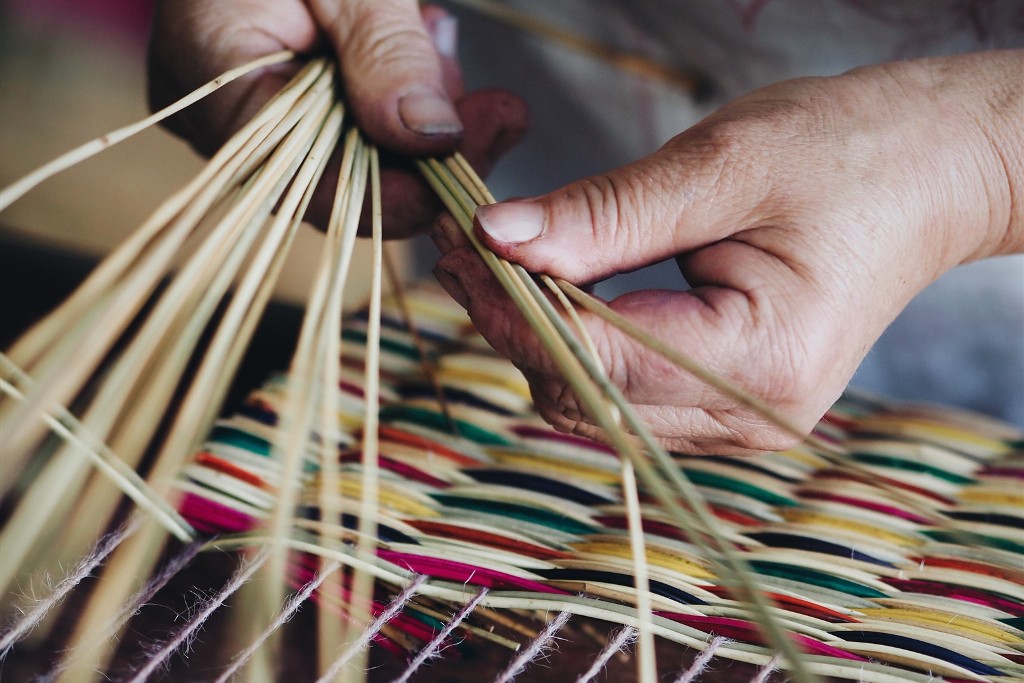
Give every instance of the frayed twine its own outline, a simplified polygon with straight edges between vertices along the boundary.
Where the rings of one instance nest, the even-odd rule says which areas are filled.
[[[508,683],[521,673],[531,662],[545,657],[548,652],[555,648],[554,642],[556,633],[564,626],[571,616],[569,612],[563,611],[547,625],[534,641],[510,663],[502,673],[495,679],[495,683]]]
[[[50,595],[38,601],[34,607],[23,612],[23,617],[4,631],[0,639],[0,659],[5,658],[15,643],[22,639],[38,625],[52,609],[59,605],[70,592],[93,572],[140,524],[137,518],[125,524],[117,530],[101,538],[89,553],[83,557],[68,575],[57,584]]]
[[[638,632],[635,628],[627,626],[618,632],[606,645],[598,655],[589,670],[577,679],[576,683],[588,683],[594,679],[605,667],[610,659],[617,653],[631,646],[638,639]]]
[[[467,617],[471,614],[487,594],[489,590],[485,587],[480,590],[453,618],[437,636],[419,652],[402,675],[395,679],[392,683],[406,683],[421,665],[433,658],[439,656],[441,647],[448,637],[461,623]]]

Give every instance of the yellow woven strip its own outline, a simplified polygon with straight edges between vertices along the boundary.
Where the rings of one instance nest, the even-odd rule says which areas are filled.
[[[909,534],[904,534],[889,530],[880,528],[874,525],[861,523],[842,517],[827,514],[812,510],[794,509],[783,509],[778,512],[789,522],[824,527],[834,527],[852,532],[870,538],[889,542],[904,547],[919,547],[925,544],[924,540]]]

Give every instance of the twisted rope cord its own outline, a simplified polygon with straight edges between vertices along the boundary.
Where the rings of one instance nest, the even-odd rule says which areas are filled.
[[[777,665],[782,655],[777,654],[752,678],[751,683],[765,683],[773,672],[778,668]]]
[[[108,635],[113,637],[119,627],[145,606],[173,578],[189,564],[203,547],[203,543],[198,541],[189,544],[176,556],[169,561],[129,600],[104,631]],[[68,669],[69,663],[73,658],[73,653],[67,653],[57,664],[54,668],[37,679],[35,683],[50,683],[58,679],[61,674]]]
[[[531,645],[513,659],[503,672],[495,679],[495,683],[508,683],[521,673],[531,662],[543,657],[553,646],[551,642],[557,633],[565,624],[570,619],[571,613],[567,611],[563,611],[544,628]]]
[[[129,671],[129,683],[143,683],[182,645],[189,642],[202,626],[225,601],[247,582],[269,557],[269,550],[265,549],[249,563],[242,563],[222,590],[202,604],[194,617],[190,620],[173,636],[153,654],[143,667],[132,675]]]
[[[100,539],[90,552],[81,559],[70,573],[58,583],[51,594],[38,602],[34,607],[26,612],[23,618],[7,628],[0,639],[0,659],[5,658],[15,643],[21,639],[37,626],[50,611],[62,602],[64,598],[100,564],[129,536],[138,528],[140,521],[136,518]]]
[[[419,575],[395,598],[385,611],[380,614],[361,635],[358,639],[345,649],[323,676],[317,680],[317,683],[327,683],[334,680],[345,664],[369,644],[373,637],[377,635],[381,629],[386,624],[403,609],[419,588],[426,580],[426,575]]]
[[[604,668],[610,659],[618,652],[634,643],[638,635],[638,631],[632,627],[625,627],[619,631],[617,635],[607,643],[598,655],[590,669],[578,678],[576,683],[588,683],[594,679]]]
[[[717,636],[711,640],[701,653],[692,663],[690,667],[675,679],[674,683],[691,683],[706,670],[711,660],[714,656],[717,650],[729,642],[725,637]]]
[[[292,595],[278,615],[262,633],[255,639],[251,645],[235,657],[230,667],[216,679],[216,683],[226,683],[258,650],[269,637],[292,618],[309,597],[324,581],[331,574],[340,568],[341,564],[337,562],[333,562],[311,580],[304,585],[301,590]]]
[[[461,622],[472,613],[488,593],[486,586],[480,590],[453,618],[430,643],[421,650],[402,674],[392,682],[395,683],[406,683],[408,680],[423,663],[436,656],[442,644]]]

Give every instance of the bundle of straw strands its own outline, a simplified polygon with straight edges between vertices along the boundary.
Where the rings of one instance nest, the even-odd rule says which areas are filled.
[[[5,605],[1,646],[4,680],[343,681],[694,680],[1019,681],[1024,677],[1024,568],[1021,433],[983,417],[846,397],[796,449],[757,458],[693,457],[663,451],[606,378],[575,318],[578,306],[624,326],[600,303],[567,283],[531,274],[492,255],[472,237],[472,211],[493,197],[460,156],[415,162],[534,329],[607,437],[607,445],[555,433],[535,416],[523,378],[476,336],[463,312],[435,288],[420,285],[405,293],[394,276],[384,297],[378,153],[347,120],[331,62],[316,58],[93,273],[75,294],[1,356],[3,441],[0,571]],[[312,193],[336,149],[342,158],[333,214],[291,366],[250,395],[233,415],[221,416],[221,404],[266,304]],[[294,58],[283,52],[230,72],[161,113],[78,149],[0,193],[0,210],[47,177],[161,119],[253,69]],[[369,205],[375,267],[369,303],[361,314],[342,319],[343,288],[364,203]],[[626,331],[787,430],[783,417],[637,329]]]

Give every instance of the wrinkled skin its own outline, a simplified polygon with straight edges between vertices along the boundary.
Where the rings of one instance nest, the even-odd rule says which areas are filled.
[[[384,150],[404,155],[440,155],[459,149],[483,176],[502,155],[520,140],[526,129],[528,116],[524,103],[507,91],[493,90],[465,93],[455,54],[454,21],[439,7],[419,7],[414,0],[171,0],[158,2],[150,45],[149,72],[150,105],[155,109],[166,105],[225,71],[263,55],[287,48],[305,56],[333,51],[338,57],[348,104],[363,131]],[[230,85],[173,118],[167,125],[205,155],[211,154],[281,88],[299,67],[295,63],[269,68]],[[401,237],[427,230],[441,206],[410,164],[385,153],[382,175],[385,234],[389,237]],[[337,165],[329,167],[307,215],[307,220],[324,227],[328,218]]]

